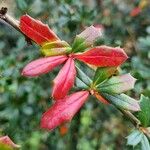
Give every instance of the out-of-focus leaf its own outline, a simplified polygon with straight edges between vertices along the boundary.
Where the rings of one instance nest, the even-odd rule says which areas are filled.
[[[97,69],[94,76],[93,83],[94,85],[98,85],[99,84],[106,79],[110,77],[116,73],[117,69],[116,67],[103,67],[101,68],[97,68]]]
[[[149,141],[145,135],[143,135],[143,137],[141,141],[141,146],[142,150],[150,150],[150,146]]]
[[[150,99],[149,98],[144,96],[145,95],[141,95],[140,102],[140,106],[141,110],[142,111],[138,112],[138,117],[142,124],[142,126],[146,127],[150,126]]]
[[[140,143],[144,135],[143,133],[138,130],[134,130],[127,138],[127,145],[130,145],[134,147],[135,146],[139,143]]]
[[[98,89],[100,92],[104,92],[112,94],[120,94],[134,88],[134,86],[136,79],[134,78],[129,74],[126,74],[124,75],[111,77],[111,78],[107,80],[100,84],[99,83]]]
[[[7,136],[4,136],[0,137],[0,145],[7,145],[9,149],[10,147],[10,149],[13,148],[11,149],[20,148],[20,146],[16,144]]]
[[[16,0],[16,2],[18,6],[19,9],[23,10],[27,9],[27,4],[25,0]]]
[[[104,98],[105,98],[111,103],[114,105],[115,105],[120,108],[133,111],[139,111],[140,109],[139,102],[136,100],[124,94],[116,95],[118,94],[113,95],[106,93],[101,93]]]

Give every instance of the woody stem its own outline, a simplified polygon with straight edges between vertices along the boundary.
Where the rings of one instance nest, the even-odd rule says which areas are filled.
[[[2,20],[13,27],[22,34],[23,34],[25,38],[27,43],[30,45],[32,44],[32,40],[28,37],[20,30],[19,25],[19,21],[15,19],[9,15],[7,14],[7,10],[9,10],[5,7],[2,7],[0,10],[0,19]]]

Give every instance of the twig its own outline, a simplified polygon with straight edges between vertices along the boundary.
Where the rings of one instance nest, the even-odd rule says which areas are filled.
[[[150,139],[150,131],[146,128],[141,126],[141,123],[139,119],[137,118],[129,111],[118,108],[116,108],[120,110],[125,117],[129,119],[136,128],[142,132]]]
[[[32,40],[28,37],[20,30],[19,25],[19,21],[14,19],[14,18],[8,15],[7,12],[8,9],[6,7],[2,7],[0,10],[0,19],[1,19],[7,23],[8,24],[15,28],[16,30],[23,34],[28,45],[32,45]]]
[[[140,120],[135,117],[131,112],[123,109],[118,108],[122,113],[125,117],[129,119],[135,127],[139,129],[141,124]]]

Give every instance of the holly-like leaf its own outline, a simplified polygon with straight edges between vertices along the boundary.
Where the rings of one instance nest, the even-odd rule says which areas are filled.
[[[79,89],[88,89],[90,87],[84,83],[80,78],[76,77],[75,84],[75,86]]]
[[[3,147],[3,145],[6,146],[4,145],[8,146],[8,148],[13,148],[11,149],[17,148],[21,147],[20,146],[16,144],[7,136],[4,136],[0,137],[0,149],[2,145]],[[5,148],[7,149],[7,147]]]
[[[82,32],[78,35],[77,35],[75,39],[72,48],[73,46],[73,52],[80,52],[85,51],[85,49],[92,47],[95,42],[98,38],[102,36],[102,31],[101,31],[102,29],[98,27],[97,27],[92,26],[88,27]]]
[[[77,92],[65,97],[64,99],[57,100],[51,108],[42,115],[41,123],[41,127],[46,129],[51,130],[64,123],[71,121],[73,117],[78,111],[85,102],[87,99],[89,95],[89,92],[87,91],[81,91]]]
[[[101,82],[115,74],[117,72],[117,68],[115,67],[100,67],[102,68],[97,68],[97,69],[94,76],[93,83],[95,85],[97,85],[101,83]]]
[[[114,48],[106,46],[97,46],[99,47],[95,47],[83,53],[79,54],[74,54],[74,57],[79,60],[89,64],[94,65],[98,67],[107,67],[118,66],[125,62],[128,57],[124,51],[124,50],[118,47],[116,48]]]
[[[134,88],[134,85],[136,80],[137,79],[133,78],[129,73],[124,75],[111,77],[111,78],[98,85],[98,89],[100,92],[104,92],[112,94],[120,94],[124,92]]]
[[[20,30],[27,36],[38,44],[41,45],[46,42],[50,42],[54,41],[59,40],[59,39],[55,33],[48,27],[48,25],[43,24],[41,21],[33,19],[33,18],[27,15],[23,15],[20,19]]]
[[[52,57],[46,57],[35,60],[26,65],[23,70],[22,73],[23,76],[33,77],[35,76],[39,76],[39,75],[47,73],[57,66],[61,64],[66,60],[67,60],[67,57],[65,56],[56,56]]]
[[[73,85],[75,80],[76,72],[74,61],[72,58],[69,58],[63,67],[60,71],[56,78],[54,79],[54,83],[52,93],[52,97],[56,100],[64,98],[67,94]]]
[[[127,145],[130,145],[134,147],[135,146],[140,143],[144,135],[143,133],[138,130],[134,130],[127,138]]]
[[[77,75],[78,78],[85,84],[86,84],[89,88],[92,83],[92,81],[88,75],[86,74],[76,65]]]
[[[139,102],[136,100],[124,94],[116,95],[118,94],[112,95],[111,95],[107,93],[101,93],[102,96],[111,103],[117,107],[128,110],[135,111],[140,111],[140,109]]]
[[[143,127],[147,127],[150,126],[150,99],[149,98],[144,96],[145,95],[141,95],[140,102],[141,111],[139,112],[138,113],[138,117],[141,122]]]
[[[141,149],[144,150],[150,150],[150,145],[148,140],[146,136],[144,134],[143,137],[141,141]]]
[[[58,41],[44,43],[42,46],[41,51],[45,56],[52,56],[61,55],[69,53],[72,49],[68,43],[67,42],[58,40]]]

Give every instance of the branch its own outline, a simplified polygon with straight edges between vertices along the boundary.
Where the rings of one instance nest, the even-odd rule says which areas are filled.
[[[124,110],[117,107],[117,109],[121,111],[124,116],[129,119],[136,128],[141,131],[150,139],[150,132],[147,128],[141,127],[141,123],[139,119],[134,116],[130,111]]]
[[[2,7],[0,10],[0,19],[4,21],[5,22],[10,25],[22,34],[23,34],[28,45],[32,45],[32,39],[31,39],[28,37],[20,30],[19,25],[19,21],[14,19],[14,18],[8,15],[7,12],[8,9],[6,7]]]

